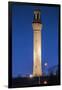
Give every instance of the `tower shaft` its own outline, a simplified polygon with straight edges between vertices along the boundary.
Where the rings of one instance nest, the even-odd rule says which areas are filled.
[[[40,76],[41,74],[41,31],[37,30],[39,31],[34,31],[34,61],[33,74],[35,76]]]
[[[34,11],[34,19],[32,24],[33,28],[33,35],[34,33],[33,38],[34,41],[33,42],[33,76],[42,76],[42,72],[41,63],[42,62],[41,57],[41,33],[42,25],[40,21],[40,11],[36,10],[38,11]]]

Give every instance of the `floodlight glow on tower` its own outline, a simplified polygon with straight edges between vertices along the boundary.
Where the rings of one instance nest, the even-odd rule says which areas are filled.
[[[33,31],[33,76],[42,76],[42,69],[41,65],[42,61],[41,56],[41,33],[42,25],[40,17],[40,10],[38,9],[34,11],[34,18],[32,23]]]

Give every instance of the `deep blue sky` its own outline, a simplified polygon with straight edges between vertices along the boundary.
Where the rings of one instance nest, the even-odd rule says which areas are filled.
[[[33,68],[33,30],[32,25],[33,17],[33,13],[36,8],[36,6],[20,5],[13,5],[12,8],[12,76],[15,77],[20,76],[18,75],[32,74]],[[45,70],[44,65],[45,62],[48,62],[48,67],[46,68],[49,68],[53,66],[58,64],[58,28],[59,12],[59,8],[57,7],[40,6],[39,6],[38,7],[41,11],[41,18],[43,26],[41,33],[42,37],[42,57],[43,71]]]

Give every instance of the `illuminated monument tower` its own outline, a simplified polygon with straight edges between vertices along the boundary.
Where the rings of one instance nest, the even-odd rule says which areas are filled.
[[[33,40],[34,38],[33,42],[34,46],[33,47],[33,56],[34,54],[33,59],[33,76],[42,76],[42,72],[41,63],[42,63],[41,56],[41,33],[42,25],[40,17],[40,9],[39,11],[38,9],[34,11],[34,18],[32,24],[34,36]]]

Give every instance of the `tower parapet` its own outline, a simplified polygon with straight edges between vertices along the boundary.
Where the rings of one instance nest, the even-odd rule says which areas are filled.
[[[41,30],[42,26],[42,24],[40,14],[40,10],[38,9],[34,11],[34,18],[32,23],[33,29],[34,30]]]

